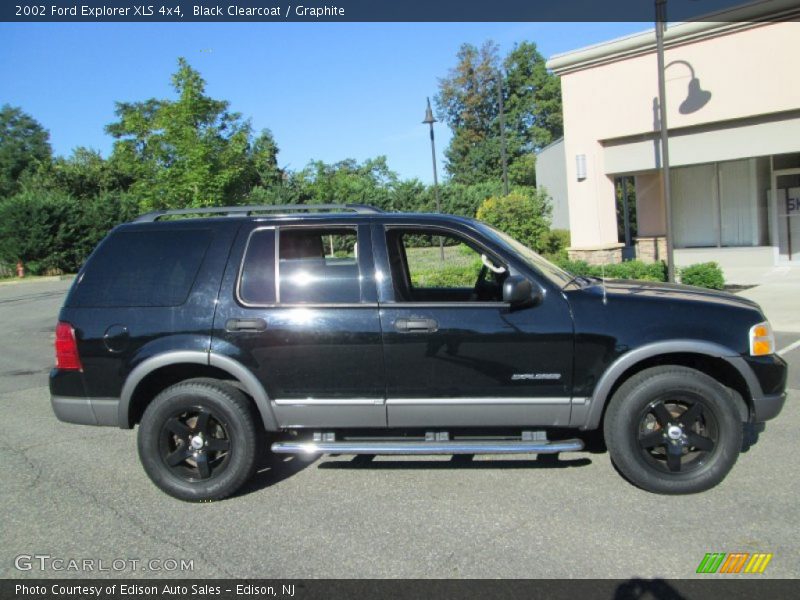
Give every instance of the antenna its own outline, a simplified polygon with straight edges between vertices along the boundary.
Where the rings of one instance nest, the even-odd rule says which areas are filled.
[[[606,291],[605,278],[604,263],[601,263],[601,284],[603,295],[603,300],[602,300],[604,305],[607,305],[607,295]]]

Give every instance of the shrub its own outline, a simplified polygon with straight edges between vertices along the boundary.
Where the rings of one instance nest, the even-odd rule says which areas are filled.
[[[547,254],[558,255],[566,251],[570,244],[570,234],[569,230],[561,229],[552,229],[543,236],[543,245],[542,252]]]
[[[615,264],[601,265],[591,265],[583,261],[557,260],[553,261],[563,269],[574,275],[601,277],[612,279],[623,279],[662,282],[668,280],[665,262],[658,262],[649,264],[633,260]]]
[[[76,271],[96,245],[116,224],[132,219],[139,211],[137,202],[127,194],[104,194],[94,197],[78,200],[64,193],[40,190],[29,190],[0,202],[0,261],[14,266],[18,260],[22,260],[29,275]]]
[[[79,237],[77,225],[78,203],[71,197],[62,193],[36,191],[38,192],[23,192],[0,202],[0,259],[15,266],[17,260],[22,260],[28,272],[34,274],[53,268],[59,268],[69,261],[69,256]]]
[[[553,229],[546,233],[543,239],[541,254],[546,258],[552,262],[564,261],[568,261],[568,254],[567,250],[570,244],[570,231],[562,229]]]
[[[593,267],[584,261],[576,260],[574,261],[567,258],[563,258],[556,256],[552,256],[547,258],[564,270],[575,276],[594,276]]]
[[[707,262],[688,266],[679,270],[680,280],[682,284],[720,290],[723,289],[725,284],[723,272],[716,262]]]
[[[614,264],[606,265],[604,270],[606,278],[625,279],[662,282],[667,280],[666,264],[660,261],[655,263],[645,263],[635,260]]]
[[[529,247],[537,251],[543,251],[546,237],[549,233],[549,229],[551,208],[547,196],[542,191],[517,189],[506,196],[494,196],[487,199],[481,204],[477,211],[477,218],[486,222],[503,231]]]

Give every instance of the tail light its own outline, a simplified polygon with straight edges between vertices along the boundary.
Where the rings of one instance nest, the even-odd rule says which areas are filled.
[[[77,344],[73,327],[69,323],[59,322],[56,327],[55,338],[56,368],[63,370],[82,370],[82,366],[78,352]]]

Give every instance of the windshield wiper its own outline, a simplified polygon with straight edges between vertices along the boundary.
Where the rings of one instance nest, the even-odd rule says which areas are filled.
[[[591,279],[588,277],[580,275],[574,275],[561,289],[565,289],[574,283],[577,283],[581,281],[584,283],[580,287],[587,284],[591,283]]]

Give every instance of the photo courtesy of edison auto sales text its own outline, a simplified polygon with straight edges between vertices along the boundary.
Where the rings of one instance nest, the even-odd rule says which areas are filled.
[[[262,586],[251,584],[221,585],[207,584],[177,585],[171,583],[155,585],[121,584],[95,585],[65,584],[59,584],[37,585],[15,584],[15,593],[18,597],[31,596],[65,596],[86,598],[87,597],[100,597],[113,595],[126,596],[167,596],[184,597],[188,595],[197,596],[214,596],[224,593],[233,593],[238,596],[261,597],[273,598],[277,596],[292,598],[296,593],[296,586],[292,584],[286,584],[279,586]]]

